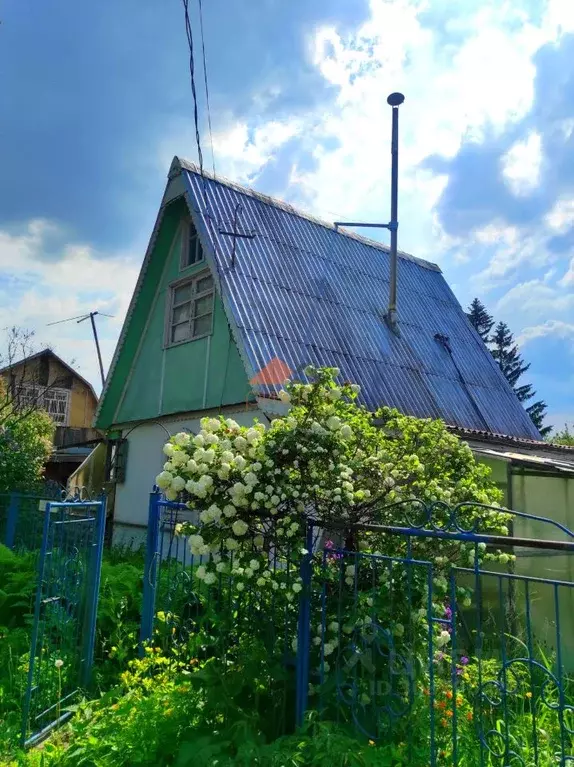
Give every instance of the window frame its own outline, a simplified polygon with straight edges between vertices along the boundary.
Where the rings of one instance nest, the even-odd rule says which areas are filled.
[[[183,222],[182,231],[182,236],[180,253],[179,272],[184,271],[199,264],[205,263],[205,257],[198,233],[190,219]],[[195,243],[195,250],[196,256],[199,248],[202,256],[189,264],[190,242],[193,235]]]
[[[164,348],[169,348],[192,342],[209,336],[213,334],[215,307],[215,296],[216,292],[215,283],[212,273],[208,268],[194,274],[179,279],[169,284],[168,288],[169,294],[167,305],[167,310],[164,333]],[[203,317],[211,314],[211,320],[209,328],[206,332],[196,335],[191,334],[188,338],[177,341],[172,341],[172,332],[174,325],[173,318],[174,308],[174,299],[176,290],[189,284],[192,286],[191,295],[189,300],[192,305],[192,309],[194,309],[196,301],[201,298],[211,296],[211,307],[210,312],[206,312],[199,316]],[[196,286],[199,282],[207,277],[211,277],[212,283],[211,288],[198,294]],[[191,323],[197,318],[190,313],[188,323],[191,329]]]
[[[56,426],[62,426],[67,427],[69,424],[71,401],[71,390],[59,387],[45,387],[29,382],[24,381],[19,388],[18,396],[22,409],[29,408],[44,410],[52,419]]]

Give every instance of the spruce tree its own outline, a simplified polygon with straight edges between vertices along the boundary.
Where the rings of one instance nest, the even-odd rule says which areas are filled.
[[[520,354],[518,347],[508,326],[503,322],[499,322],[491,338],[491,352],[498,364],[503,374],[512,387],[520,401],[524,403],[533,398],[535,394],[531,384],[518,385],[518,380],[529,368],[531,364],[525,364]],[[551,431],[551,427],[544,427],[543,423],[546,413],[546,402],[539,400],[525,408],[531,419],[543,437]]]
[[[484,342],[488,343],[490,339],[490,333],[494,324],[494,321],[492,317],[487,311],[485,307],[478,298],[474,298],[469,307],[467,314],[467,316],[473,326],[481,337]]]

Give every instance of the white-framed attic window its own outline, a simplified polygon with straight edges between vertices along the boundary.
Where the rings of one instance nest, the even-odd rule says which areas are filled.
[[[172,346],[199,339],[212,333],[213,325],[214,299],[214,281],[209,271],[203,271],[197,275],[179,280],[169,286],[168,309],[165,332],[165,346]]]
[[[180,259],[180,272],[188,267],[204,262],[203,250],[196,230],[191,220],[189,219],[184,222],[182,230],[182,241]]]

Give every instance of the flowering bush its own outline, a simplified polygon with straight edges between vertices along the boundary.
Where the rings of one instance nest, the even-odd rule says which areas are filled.
[[[305,517],[320,520],[322,527],[343,527],[345,549],[356,550],[358,541],[354,526],[359,523],[420,524],[428,504],[434,504],[433,524],[452,525],[450,506],[462,503],[456,523],[464,528],[506,532],[506,516],[495,508],[486,510],[477,504],[498,505],[502,495],[489,480],[489,469],[476,463],[469,447],[447,432],[442,422],[412,418],[385,407],[374,415],[355,403],[360,387],[349,384],[337,385],[338,369],[305,369],[312,383],[287,383],[278,396],[290,408],[286,417],[274,419],[269,428],[257,422],[249,429],[223,417],[202,419],[200,434],[179,433],[163,447],[167,460],[156,482],[170,501],[186,494],[190,508],[199,511],[200,529],[187,524],[177,530],[188,537],[192,554],[206,558],[195,574],[207,584],[214,584],[222,573],[232,574],[235,589],[241,592],[249,581],[276,590],[285,582],[285,574],[269,554],[269,542],[272,538],[275,560],[281,551],[305,551]],[[447,566],[455,559],[468,563],[477,555],[474,547],[459,542],[423,541],[416,544],[440,566]],[[388,553],[391,538],[376,532],[361,534],[363,549]],[[295,579],[288,590],[291,597],[301,591],[301,582]]]

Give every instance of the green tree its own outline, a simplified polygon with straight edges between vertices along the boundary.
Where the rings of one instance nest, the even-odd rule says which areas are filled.
[[[9,492],[15,490],[28,491],[41,480],[46,462],[51,454],[54,431],[54,423],[47,413],[40,410],[31,410],[23,414],[14,406],[6,392],[3,384],[0,380],[0,400],[3,404],[0,422],[0,492]]]
[[[532,399],[536,394],[531,384],[519,384],[519,379],[530,367],[530,363],[525,363],[523,360],[513,335],[506,323],[499,321],[490,340],[491,344],[491,353],[498,364],[503,374],[512,387],[518,398],[523,404]],[[552,429],[548,426],[543,426],[547,407],[545,401],[539,400],[525,407],[531,419],[540,432],[542,436],[546,436]]]
[[[574,446],[574,433],[569,430],[568,424],[565,424],[564,429],[555,433],[555,434],[550,437],[551,441],[556,444],[560,444],[568,446]]]
[[[484,342],[488,343],[490,339],[490,333],[494,324],[494,319],[487,311],[485,307],[478,298],[474,298],[469,307],[467,312],[467,316],[473,326],[481,337]]]

